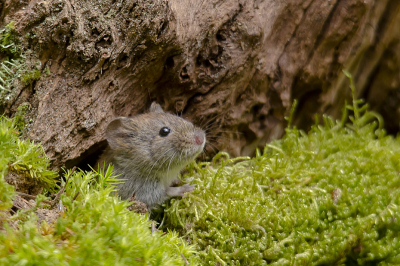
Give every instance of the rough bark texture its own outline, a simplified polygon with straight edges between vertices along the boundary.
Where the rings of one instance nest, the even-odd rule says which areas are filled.
[[[286,116],[293,99],[300,99],[294,124],[306,128],[311,124],[313,113],[324,112],[338,116],[345,100],[349,98],[348,82],[341,71],[346,68],[354,75],[359,96],[368,100],[374,108],[384,115],[387,128],[392,132],[398,131],[400,89],[400,0],[288,0],[284,1],[270,0],[160,0],[156,1],[138,0],[46,0],[5,0],[0,6],[0,27],[14,20],[19,34],[24,37],[28,32],[31,37],[24,43],[32,55],[40,59],[43,68],[48,67],[51,73],[29,86],[21,89],[6,101],[3,109],[11,115],[22,102],[30,102],[32,120],[27,129],[29,138],[42,142],[48,155],[54,159],[54,166],[79,164],[100,151],[104,145],[104,128],[114,116],[130,116],[144,111],[154,99],[171,112],[182,113],[197,124],[212,122],[210,135],[225,136],[213,145],[234,155],[247,155],[273,138],[280,137],[284,131]],[[237,134],[225,131],[242,132]]]

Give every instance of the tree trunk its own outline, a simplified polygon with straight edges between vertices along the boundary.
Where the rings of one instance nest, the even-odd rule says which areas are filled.
[[[27,60],[40,60],[42,70],[48,68],[50,72],[28,86],[16,86],[11,94],[4,98],[2,109],[12,115],[20,104],[28,102],[31,107],[26,133],[31,139],[42,142],[55,167],[63,165],[70,166],[89,161],[97,155],[105,144],[103,131],[114,116],[131,116],[145,111],[152,101],[157,101],[168,111],[184,115],[197,124],[210,127],[209,140],[224,136],[210,146],[229,151],[234,156],[252,154],[256,147],[262,147],[270,140],[282,136],[286,124],[284,119],[294,98],[300,100],[294,121],[297,126],[306,128],[311,124],[314,113],[323,111],[338,117],[345,101],[350,97],[347,80],[341,70],[346,69],[354,75],[359,96],[367,99],[373,107],[385,116],[387,128],[392,132],[397,131],[400,114],[399,104],[400,60],[400,0],[288,0],[284,1],[270,0],[160,0],[156,1],[140,0],[24,0],[5,0],[0,6],[0,27],[14,20]]]

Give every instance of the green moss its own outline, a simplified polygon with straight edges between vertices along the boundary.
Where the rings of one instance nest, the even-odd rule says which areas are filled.
[[[51,73],[49,68],[47,67],[46,67],[43,72],[45,75],[46,76],[50,75]]]
[[[41,74],[41,71],[39,69],[35,69],[23,74],[21,77],[22,82],[24,82],[26,84],[30,84],[35,81],[36,81],[40,78]]]
[[[334,122],[331,118],[324,116],[322,125],[317,124],[307,133],[297,129],[287,129],[284,139],[267,144],[263,153],[258,152],[255,158],[241,158],[231,159],[224,152],[217,155],[211,163],[193,164],[187,174],[197,186],[195,191],[182,200],[171,200],[163,226],[180,231],[189,242],[197,245],[199,259],[206,265],[303,265],[400,265],[400,139],[385,135],[379,115],[367,111],[367,107],[355,99],[352,106],[347,106],[355,115],[347,125],[347,115],[345,111],[342,121]]]
[[[24,102],[17,108],[17,112],[15,113],[14,118],[13,117],[15,127],[21,132],[24,129],[25,125],[25,117],[30,108],[30,104],[26,102]]]
[[[54,190],[56,183],[57,173],[53,171],[49,170],[50,163],[41,146],[28,140],[19,139],[19,132],[17,129],[14,121],[0,116],[0,129],[1,135],[0,144],[0,170],[1,178],[4,178],[5,174],[10,170],[16,173],[35,179],[48,190]]]
[[[5,223],[6,232],[0,232],[0,265],[122,265],[184,265],[183,256],[191,261],[193,257],[193,247],[189,246],[173,232],[164,234],[160,231],[152,233],[150,229],[151,225],[146,217],[127,210],[128,202],[123,202],[115,197],[110,196],[113,186],[102,186],[110,180],[111,171],[99,176],[99,182],[95,182],[97,174],[90,172],[80,171],[73,174],[61,199],[63,210],[55,225],[51,226],[44,221],[38,229],[37,222],[37,216],[31,211],[29,218],[16,229],[12,229]]]
[[[11,121],[0,119],[0,223],[2,219],[2,211],[9,209],[12,205],[13,191],[13,187],[5,182],[4,177],[7,171],[7,167],[8,163],[13,157],[11,150],[14,145],[14,139],[15,141],[14,134],[14,130]]]
[[[12,186],[8,184],[4,181],[4,178],[0,178],[0,225],[3,219],[3,211],[5,211],[12,207],[12,202],[14,194],[14,190]]]
[[[14,81],[21,76],[21,72],[24,68],[22,58],[21,49],[15,44],[16,36],[14,28],[14,22],[12,21],[0,30],[0,91],[0,95],[6,93],[11,92]]]
[[[25,86],[30,84],[35,81],[39,80],[42,74],[40,61],[35,65],[35,61],[32,56],[27,56],[27,54],[22,47],[18,46],[17,43],[23,43],[15,31],[14,22],[9,22],[4,28],[0,30],[0,104],[3,97],[6,98],[6,94],[11,93],[16,86]],[[45,68],[44,72],[46,75],[50,73],[48,68]],[[24,38],[28,39],[32,36],[26,34]]]
[[[15,43],[15,22],[13,21],[8,24],[1,30],[0,31],[0,52],[12,57],[19,56],[20,52],[20,51],[16,44]]]

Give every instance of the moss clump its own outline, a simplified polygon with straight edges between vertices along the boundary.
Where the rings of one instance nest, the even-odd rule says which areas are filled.
[[[0,223],[2,219],[2,212],[12,207],[12,203],[13,191],[13,187],[5,182],[4,177],[7,171],[7,167],[8,163],[12,158],[11,149],[15,145],[13,136],[14,132],[13,133],[12,123],[8,124],[0,118]]]
[[[13,117],[15,127],[16,127],[21,133],[24,128],[26,123],[25,122],[25,117],[31,106],[30,105],[28,102],[25,102],[18,106],[17,111],[14,116],[14,119]]]
[[[26,84],[30,84],[35,81],[39,80],[39,79],[41,76],[41,71],[39,69],[35,69],[33,70],[28,72],[22,75],[21,80]]]
[[[22,43],[21,38],[17,38],[18,35],[15,30],[14,22],[12,21],[0,30],[0,104],[2,99],[7,97],[12,92],[14,88],[28,85],[35,81],[39,80],[42,74],[41,67],[41,62],[33,59],[32,55],[26,52],[21,45],[17,45],[17,43]],[[46,74],[50,73],[48,67],[42,71]],[[28,39],[28,36],[24,37]]]
[[[197,186],[196,191],[182,200],[173,200],[167,211],[164,226],[178,230],[192,243],[197,245],[200,260],[206,265],[400,265],[400,139],[385,135],[376,119],[377,115],[368,111],[355,100],[352,106],[346,106],[356,114],[346,126],[347,112],[341,121],[336,122],[325,116],[323,125],[316,125],[307,133],[297,129],[287,129],[285,137],[266,146],[264,152],[251,159],[242,158],[230,159],[228,155],[222,153],[216,156],[212,163],[193,164],[188,175],[194,177],[192,182]]]
[[[28,140],[23,140],[18,137],[19,133],[13,120],[8,119],[4,117],[0,117],[0,178],[3,179],[5,175],[9,170],[27,177],[36,179],[43,187],[50,191],[54,190],[56,183],[56,177],[58,176],[56,172],[49,170],[50,163],[41,146]]]
[[[11,88],[13,85],[14,81],[20,77],[23,66],[21,56],[21,51],[15,43],[16,39],[15,29],[14,22],[11,22],[4,27],[4,28],[0,30],[0,93],[11,92]]]
[[[1,30],[0,31],[0,52],[12,57],[17,56],[21,53],[20,52],[19,48],[16,46],[15,41],[15,22],[13,21],[8,24]]]
[[[85,172],[81,171],[73,174],[61,199],[64,209],[54,226],[50,225],[43,221],[38,229],[36,215],[32,213],[27,221],[21,224],[17,230],[13,230],[5,224],[6,232],[0,232],[0,265],[18,265],[25,261],[24,265],[163,265],[184,265],[182,255],[189,260],[192,258],[193,248],[189,246],[173,232],[164,234],[150,231],[150,223],[146,217],[127,210],[128,202],[123,202],[110,195],[112,186],[103,187],[104,181],[110,177],[111,172],[107,172],[105,176],[99,175],[100,182],[95,181],[96,174],[92,172]]]

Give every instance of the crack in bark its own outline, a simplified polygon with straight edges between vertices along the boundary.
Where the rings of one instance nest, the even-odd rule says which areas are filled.
[[[277,59],[277,72],[281,74],[280,75],[283,73],[281,68],[280,63],[279,63],[282,57],[286,52],[286,50],[290,43],[296,35],[297,31],[299,28],[299,27],[303,22],[305,18],[305,15],[310,7],[314,1],[310,1],[309,5],[304,9],[303,10],[302,16],[300,19],[299,23],[296,24],[295,28],[292,33],[290,37],[286,43],[285,42],[284,48],[281,53]],[[277,80],[281,80],[281,76],[279,79],[278,77]]]
[[[312,49],[311,48],[310,54],[309,54],[305,63],[302,67],[304,68],[307,64],[308,65],[312,58],[315,52],[322,42],[324,38],[324,36],[329,27],[332,20],[334,14],[335,14],[338,7],[341,1],[342,0],[337,0],[337,1],[330,12],[329,13],[325,21],[324,22],[323,27],[322,27],[320,32],[317,36],[317,38]]]
[[[386,26],[391,23],[392,18],[395,13],[400,11],[399,9],[400,5],[400,1],[398,0],[391,1],[389,0],[384,11],[377,24],[377,29],[376,27],[375,33],[376,33],[374,37],[373,45],[377,45],[377,44],[382,38],[382,33],[385,33],[384,29],[388,27]]]

